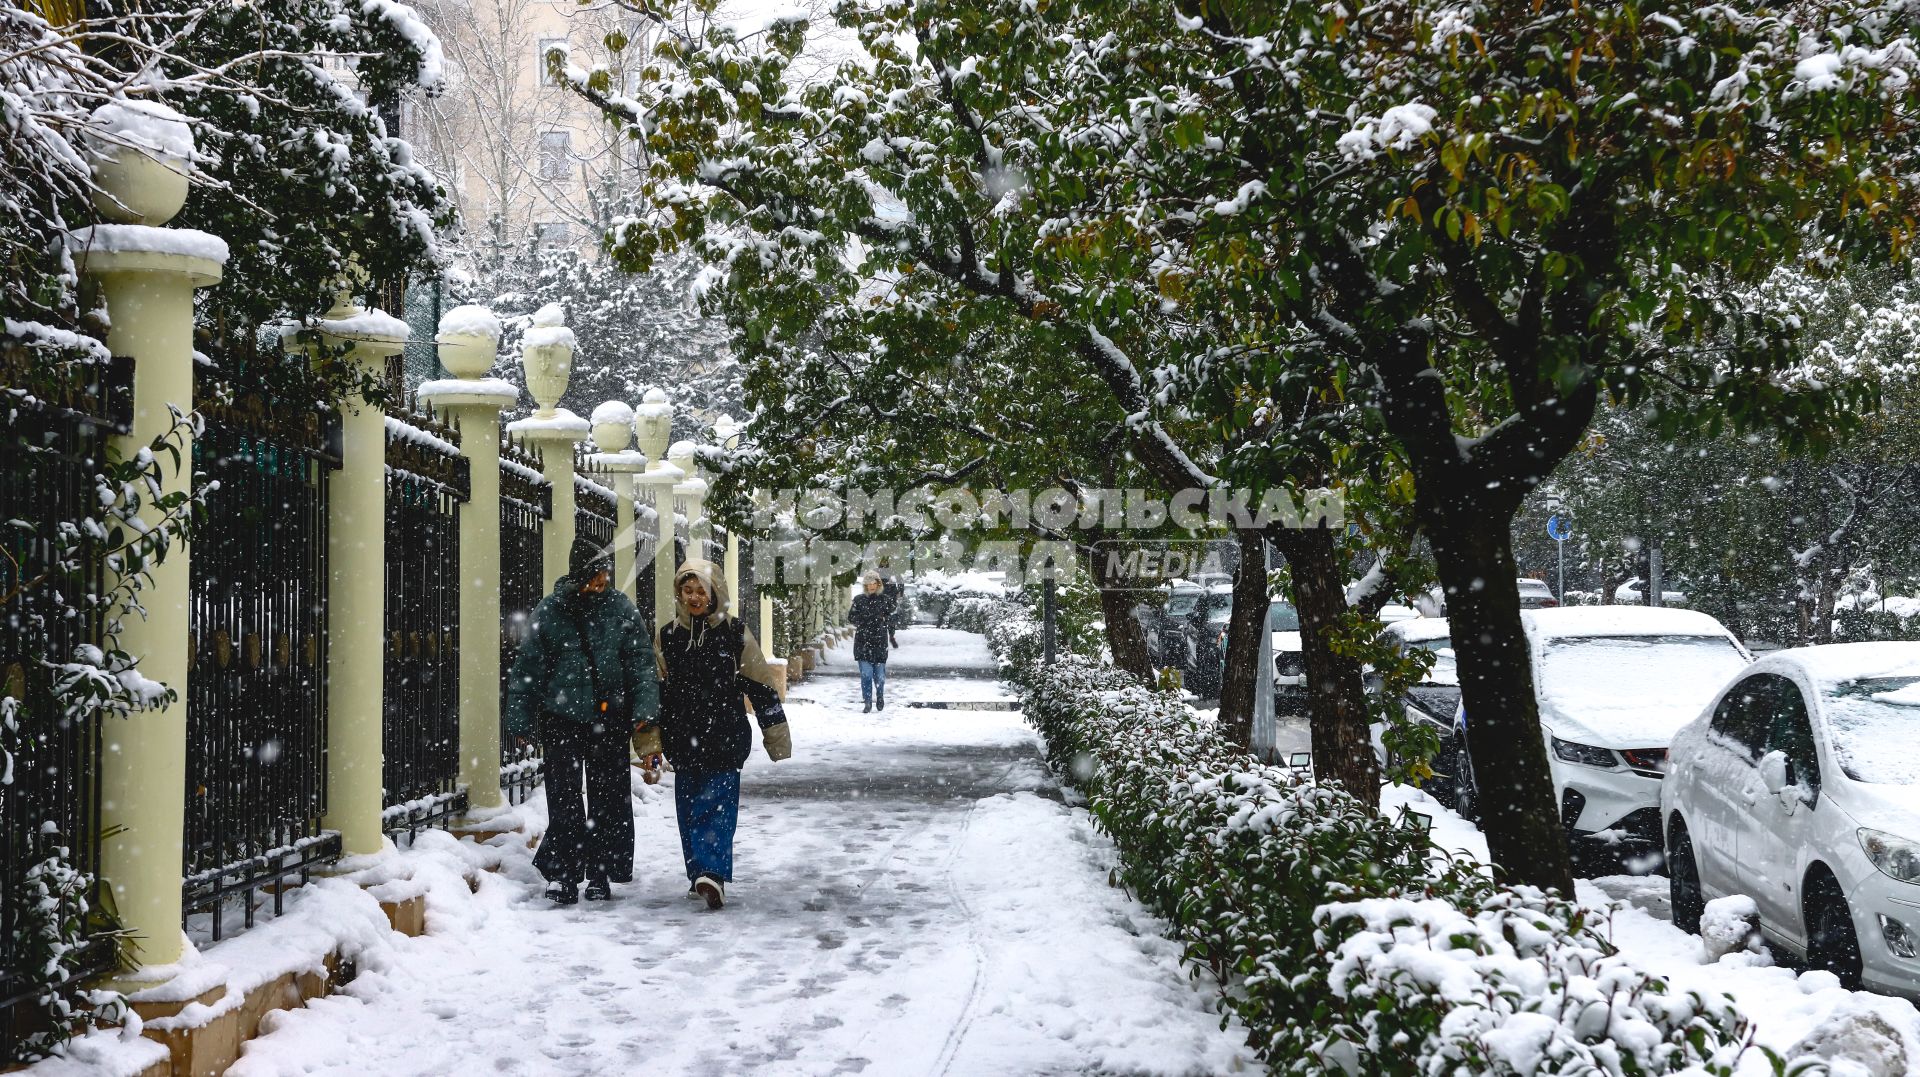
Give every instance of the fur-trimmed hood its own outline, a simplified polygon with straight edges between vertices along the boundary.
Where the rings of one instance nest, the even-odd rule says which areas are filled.
[[[707,627],[715,627],[724,623],[729,617],[727,611],[730,604],[730,588],[720,567],[705,559],[687,559],[674,573],[675,620],[684,627],[692,628],[692,618],[680,596],[681,586],[688,577],[699,578],[711,597],[711,608],[705,619]]]

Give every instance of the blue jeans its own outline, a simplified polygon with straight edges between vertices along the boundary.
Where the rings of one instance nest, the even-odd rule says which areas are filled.
[[[886,681],[886,662],[879,662],[857,661],[860,674],[863,700],[871,702],[877,686],[883,693]]]
[[[713,875],[728,883],[732,882],[733,844],[738,818],[740,775],[738,771],[693,772],[680,770],[675,776],[675,798],[679,830],[688,879],[692,881],[703,875]]]

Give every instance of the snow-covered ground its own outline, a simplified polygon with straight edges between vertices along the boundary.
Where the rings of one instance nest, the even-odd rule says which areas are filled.
[[[1642,969],[1666,980],[1672,990],[1732,995],[1742,1012],[1755,1023],[1755,1042],[1783,1054],[1827,1018],[1862,1008],[1878,1015],[1902,1035],[1908,1061],[1907,1074],[1920,1077],[1920,1013],[1910,1001],[1869,992],[1844,990],[1832,974],[1816,971],[1803,973],[1772,964],[1768,957],[1739,951],[1709,964],[1700,939],[1673,926],[1665,876],[1618,875],[1577,880],[1578,897],[1586,906],[1614,909],[1608,926],[1611,940]],[[1382,791],[1382,809],[1393,814],[1402,805],[1432,817],[1434,846],[1484,863],[1489,853],[1480,830],[1417,789],[1391,785]],[[1772,1071],[1756,1050],[1744,1056],[1739,1077],[1759,1077]]]
[[[231,1072],[237,1077],[300,1074],[438,1075],[457,1071],[514,1074],[945,1074],[1218,1073],[1255,1069],[1237,1026],[1221,1030],[1205,985],[1192,982],[1156,919],[1106,881],[1116,856],[1083,813],[1061,805],[1033,734],[1013,711],[914,709],[906,703],[1005,700],[980,636],[920,627],[901,631],[886,712],[862,715],[850,651],[842,647],[790,700],[795,758],[775,766],[758,753],[745,772],[735,883],[717,914],[687,899],[668,789],[635,784],[638,874],[609,904],[550,908],[524,849],[510,845],[502,873],[486,875],[477,895],[430,895],[429,935],[406,941],[337,995],[273,1017]]]

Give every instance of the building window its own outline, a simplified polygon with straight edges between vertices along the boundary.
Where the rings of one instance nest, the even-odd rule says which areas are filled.
[[[561,37],[539,38],[535,60],[541,86],[552,86],[558,84],[551,72],[547,58],[550,50],[566,46],[566,39]]]
[[[534,225],[536,241],[540,249],[564,249],[573,246],[568,222],[553,222],[538,222]]]
[[[568,176],[571,153],[571,134],[566,131],[548,131],[541,134],[539,169],[540,178],[547,180],[563,180]]]

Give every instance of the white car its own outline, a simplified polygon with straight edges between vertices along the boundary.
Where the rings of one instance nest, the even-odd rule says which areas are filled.
[[[1294,707],[1304,713],[1304,695],[1305,677],[1303,657],[1303,644],[1297,610],[1283,598],[1270,598],[1267,627],[1269,632],[1275,670],[1275,683],[1277,691],[1283,694],[1292,693]]]
[[[1604,606],[1523,611],[1539,712],[1557,804],[1571,841],[1596,841],[1623,851],[1661,847],[1659,806],[1668,748],[1674,736],[1729,679],[1747,666],[1752,657],[1716,619],[1699,612],[1663,608]],[[1477,786],[1469,750],[1463,750],[1457,795],[1467,815],[1477,809]],[[1463,705],[1456,733],[1463,747],[1469,720]]]
[[[1430,764],[1437,778],[1425,787],[1442,803],[1452,808],[1457,787],[1453,779],[1458,767],[1458,740],[1455,733],[1460,694],[1455,655],[1451,644],[1449,623],[1445,618],[1418,617],[1393,621],[1384,626],[1385,637],[1402,654],[1415,650],[1429,651],[1435,658],[1423,679],[1405,690],[1400,703],[1408,720],[1432,726],[1441,743]],[[1371,725],[1371,738],[1377,759],[1384,770],[1394,762],[1384,744],[1385,726],[1377,721]],[[1369,690],[1378,691],[1382,687],[1377,676],[1369,676]]]
[[[1516,587],[1523,610],[1531,610],[1557,607],[1559,604],[1551,586],[1543,581],[1526,577],[1521,577],[1516,579]]]
[[[1661,797],[1675,923],[1696,932],[1705,900],[1740,893],[1756,902],[1763,935],[1814,966],[1832,971],[1848,984],[1920,997],[1920,642],[1842,644],[1781,651],[1766,655],[1720,692],[1673,743],[1671,773]]]

